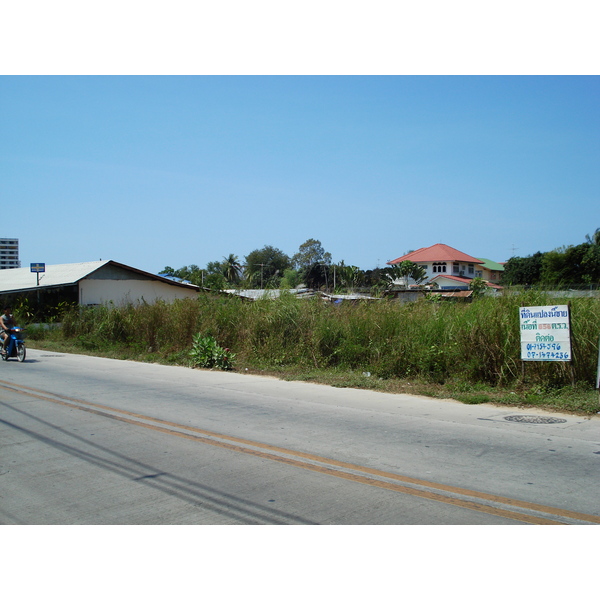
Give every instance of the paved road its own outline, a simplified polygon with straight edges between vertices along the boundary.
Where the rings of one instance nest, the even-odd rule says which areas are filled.
[[[600,420],[485,405],[467,406],[453,402],[315,385],[233,373],[212,372],[31,350],[25,363],[10,362],[0,364],[0,523],[10,524],[600,524],[600,504],[596,493],[600,462]]]

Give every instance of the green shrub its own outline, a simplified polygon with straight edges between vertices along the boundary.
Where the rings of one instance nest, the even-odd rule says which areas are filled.
[[[213,336],[198,334],[193,337],[193,343],[192,348],[189,353],[193,366],[203,368],[218,368],[224,370],[231,370],[235,356],[228,348],[224,348],[219,345]]]

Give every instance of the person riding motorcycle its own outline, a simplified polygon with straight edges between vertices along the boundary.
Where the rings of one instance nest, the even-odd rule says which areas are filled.
[[[3,342],[1,353],[5,353],[10,339],[9,335],[12,328],[16,326],[16,323],[13,316],[10,311],[11,311],[11,306],[7,306],[3,308],[4,313],[0,317],[0,328],[1,326],[0,336]]]

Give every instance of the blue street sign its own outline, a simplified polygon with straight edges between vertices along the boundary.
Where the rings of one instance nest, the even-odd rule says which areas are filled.
[[[44,273],[45,271],[45,263],[30,263],[30,268],[32,273]]]

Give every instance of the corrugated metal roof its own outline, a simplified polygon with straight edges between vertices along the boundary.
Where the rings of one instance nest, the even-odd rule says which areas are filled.
[[[463,291],[458,291],[442,292],[440,293],[441,297],[446,298],[468,298],[472,296],[473,292],[472,290],[468,290]]]
[[[266,299],[272,299],[279,298],[283,292],[284,293],[298,296],[300,297],[312,291],[306,288],[300,289],[288,289],[284,290],[278,289],[228,289],[222,291],[225,293],[251,300]]]
[[[189,288],[199,289],[195,286],[171,281],[160,276],[145,272],[111,260],[102,260],[98,261],[52,265],[45,265],[45,272],[39,274],[39,287],[37,283],[37,273],[32,273],[29,267],[25,268],[8,269],[0,270],[0,293],[17,292],[34,289],[40,289],[73,285],[108,264],[134,272],[143,274],[160,281],[173,285]]]
[[[354,294],[323,294],[323,297],[328,299],[332,301],[345,301],[366,300],[370,300],[379,301],[383,298],[378,298],[364,294],[356,293]]]
[[[442,298],[468,298],[473,295],[473,290],[459,290],[461,291],[447,292],[440,292],[440,296],[442,296]]]

